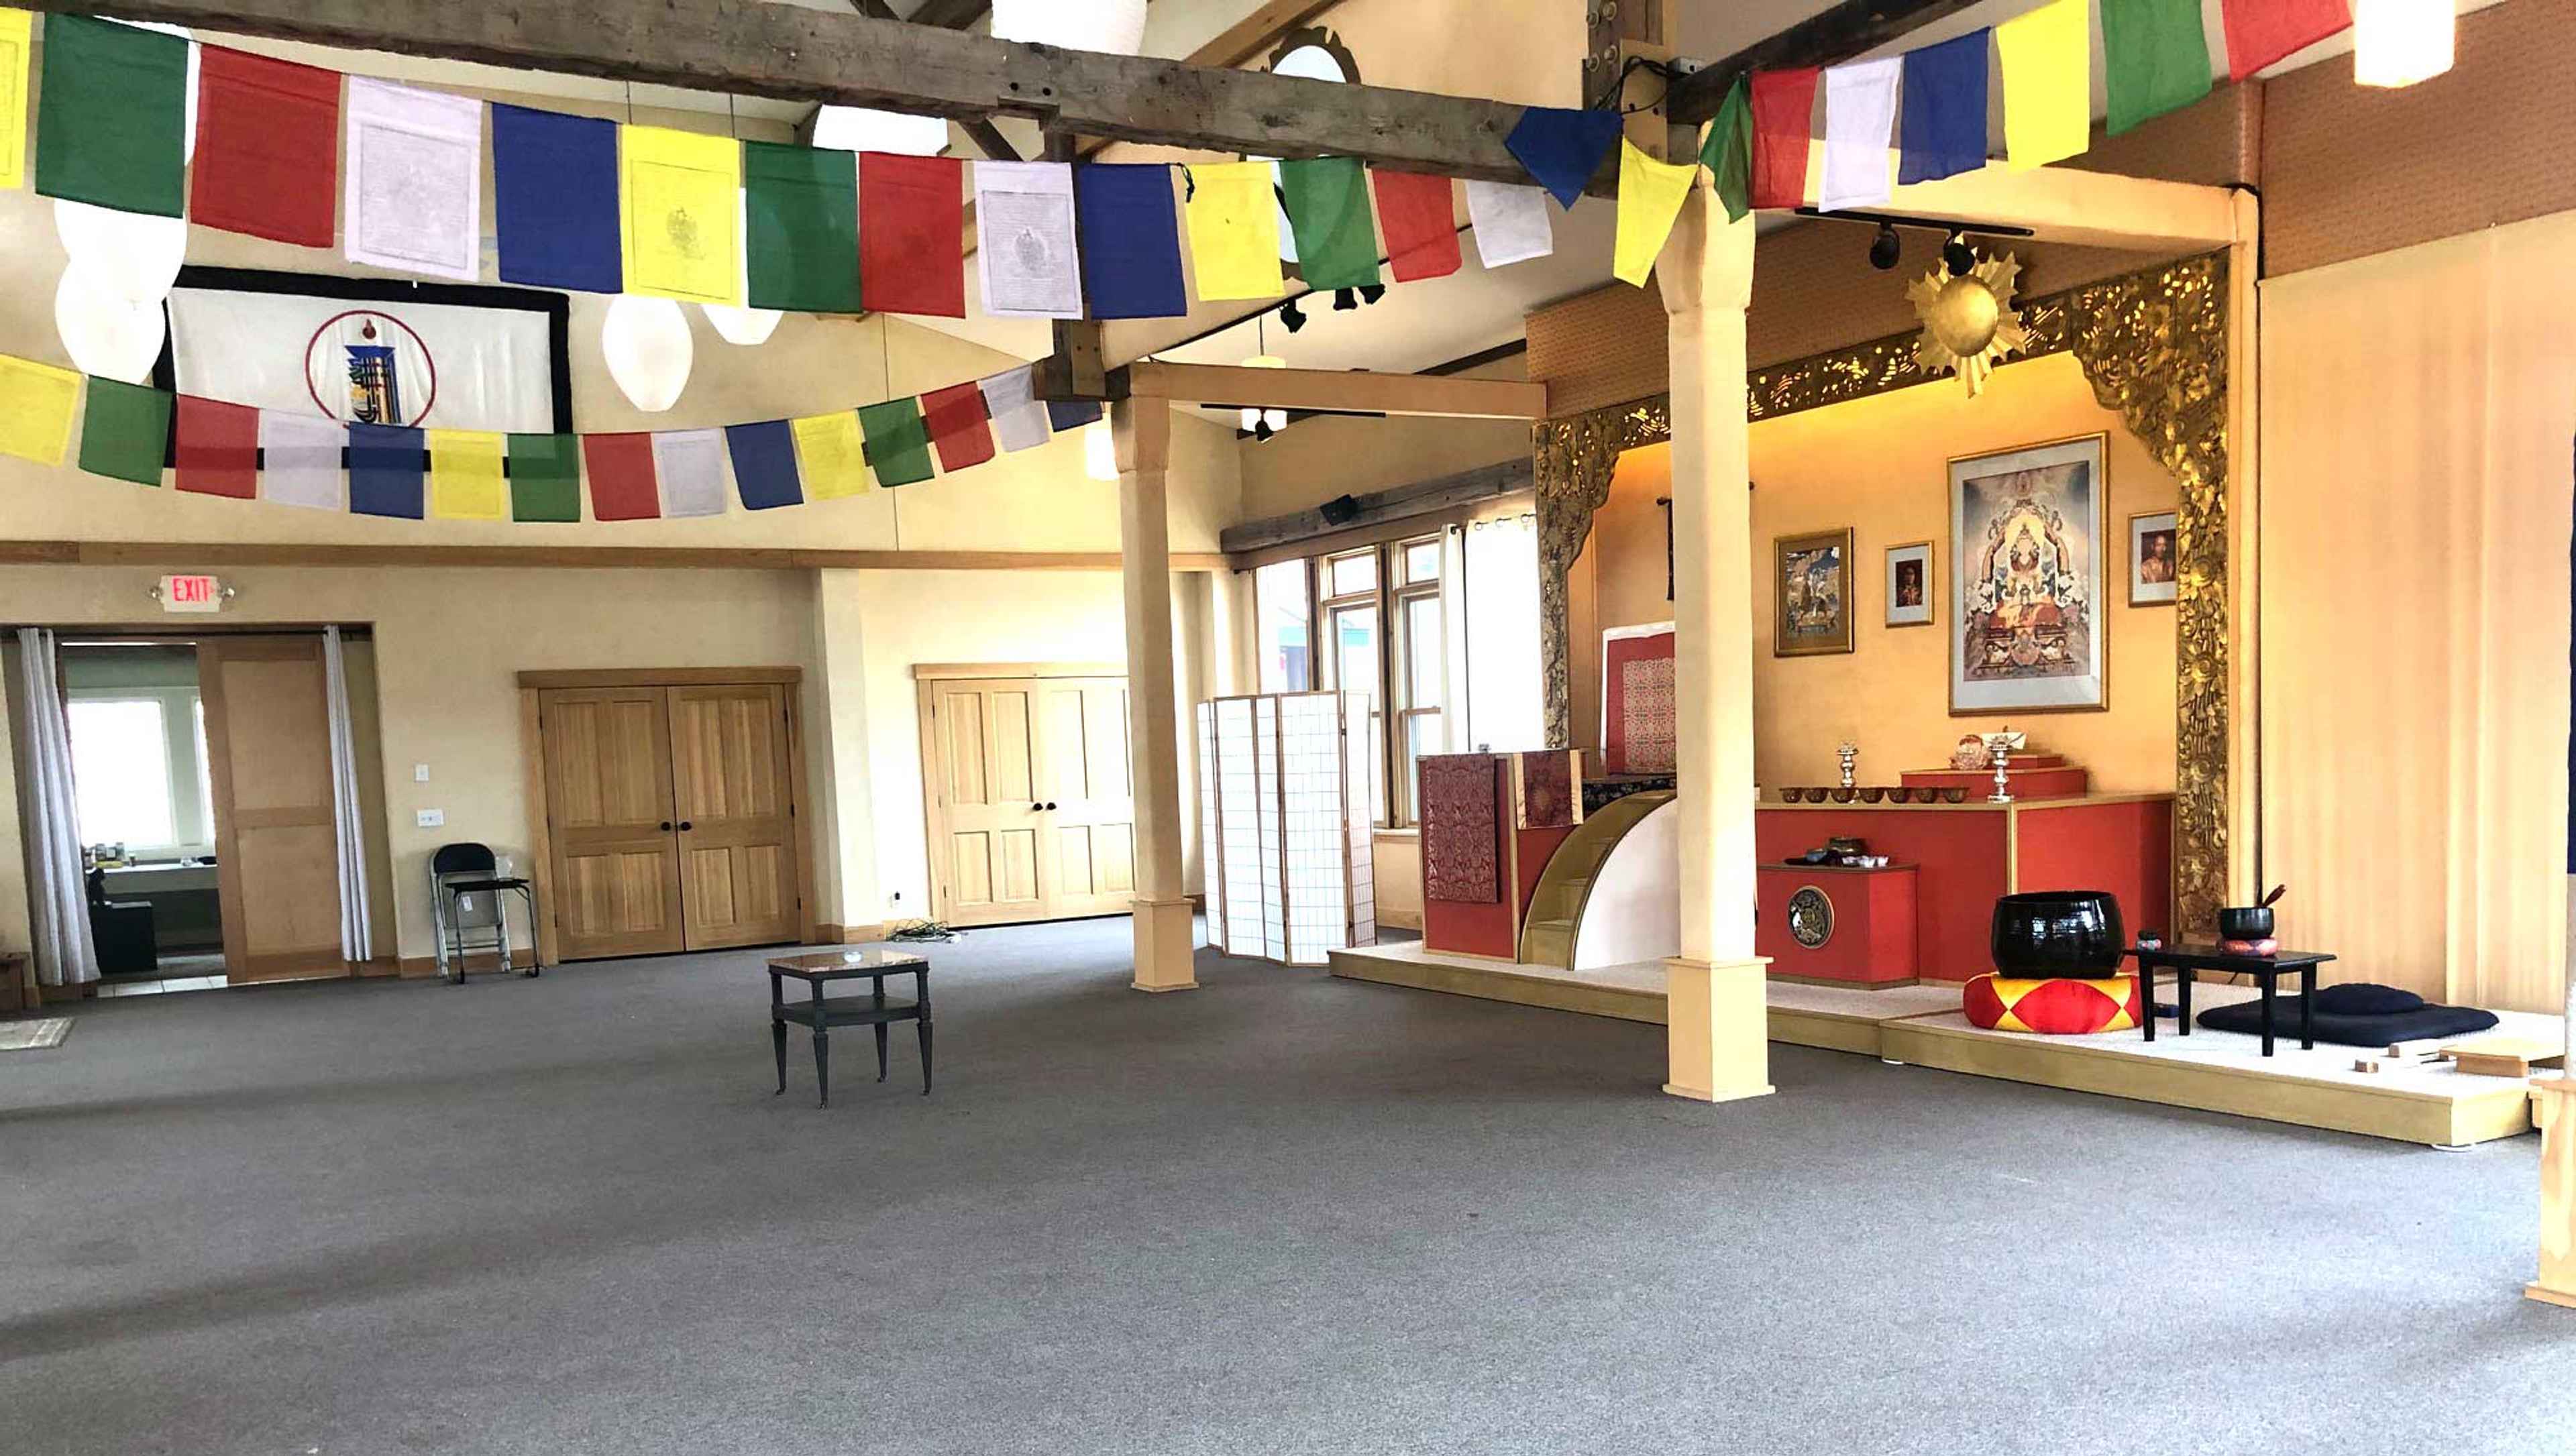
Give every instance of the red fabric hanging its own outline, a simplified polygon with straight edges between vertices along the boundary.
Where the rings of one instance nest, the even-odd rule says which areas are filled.
[[[1755,133],[1751,201],[1754,208],[1793,209],[1805,204],[1815,95],[1821,74],[1820,68],[1753,72],[1749,94]]]
[[[652,440],[648,432],[581,435],[583,459],[590,486],[593,519],[603,521],[659,518],[661,511]]]
[[[185,395],[177,398],[175,444],[176,487],[179,491],[245,499],[257,498],[259,432],[257,408]]]
[[[197,140],[190,195],[190,220],[218,229],[307,247],[330,248],[334,242],[334,209],[339,193],[337,172],[341,76],[335,72],[210,45],[201,45]]]
[[[2295,52],[2348,27],[2351,21],[2346,0],[2221,0],[2231,80],[2239,82]]]
[[[964,227],[962,161],[954,158],[898,156],[863,151],[859,160],[859,200],[861,300],[867,310],[910,315],[961,318],[965,316],[964,259],[961,245]]]
[[[986,401],[979,382],[969,382],[922,395],[921,402],[926,427],[937,451],[942,470],[950,474],[991,460],[997,454]]]
[[[1461,270],[1462,253],[1456,219],[1453,184],[1447,177],[1372,169],[1370,175],[1378,217],[1394,280],[1408,282],[1448,276]]]

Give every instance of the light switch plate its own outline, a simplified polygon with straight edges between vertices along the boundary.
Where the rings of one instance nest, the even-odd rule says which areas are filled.
[[[424,762],[415,764],[414,771],[414,781],[420,783],[430,782],[430,765]]]
[[[444,814],[442,809],[431,808],[418,810],[416,816],[417,828],[436,828],[444,826]]]

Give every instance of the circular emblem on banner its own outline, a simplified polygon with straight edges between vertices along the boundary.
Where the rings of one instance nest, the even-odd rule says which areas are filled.
[[[1788,902],[1788,926],[1794,938],[1801,946],[1811,950],[1823,947],[1833,935],[1835,915],[1831,900],[1820,887],[1806,886],[1796,891]]]
[[[419,425],[429,415],[437,395],[436,364],[423,338],[407,324],[387,313],[355,308],[325,321],[308,342],[304,371],[311,397],[324,414],[344,421],[403,427]]]

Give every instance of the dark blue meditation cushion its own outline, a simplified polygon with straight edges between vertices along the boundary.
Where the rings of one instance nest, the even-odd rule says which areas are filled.
[[[2396,1015],[2421,1009],[2427,1004],[2421,996],[2398,988],[2372,983],[2345,983],[2320,988],[2316,994],[2316,1008],[2322,1014],[2365,1016]]]

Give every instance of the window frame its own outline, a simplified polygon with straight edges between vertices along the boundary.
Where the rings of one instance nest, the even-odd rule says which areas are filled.
[[[1418,820],[1410,771],[1411,757],[1408,731],[1414,718],[1438,719],[1447,709],[1446,631],[1437,645],[1442,656],[1441,701],[1428,707],[1412,701],[1416,647],[1408,609],[1422,601],[1442,602],[1447,587],[1445,530],[1435,529],[1304,557],[1309,587],[1308,635],[1313,681],[1318,689],[1340,692],[1364,689],[1371,694],[1370,730],[1375,734],[1383,782],[1372,785],[1372,819],[1378,829],[1414,828]],[[1344,684],[1337,635],[1330,630],[1339,612],[1373,608],[1377,624],[1375,682],[1359,685]],[[1335,563],[1366,557],[1373,563],[1373,580],[1370,588],[1337,594],[1331,592]],[[1442,574],[1416,581],[1406,571],[1409,553],[1426,545],[1440,552]]]
[[[78,702],[152,702],[160,709],[171,825],[177,842],[165,844],[126,843],[129,854],[139,859],[181,859],[214,854],[216,830],[207,746],[202,735],[202,691],[196,687],[143,687],[102,685],[65,688],[66,720],[70,704]],[[187,838],[192,828],[203,837]]]

